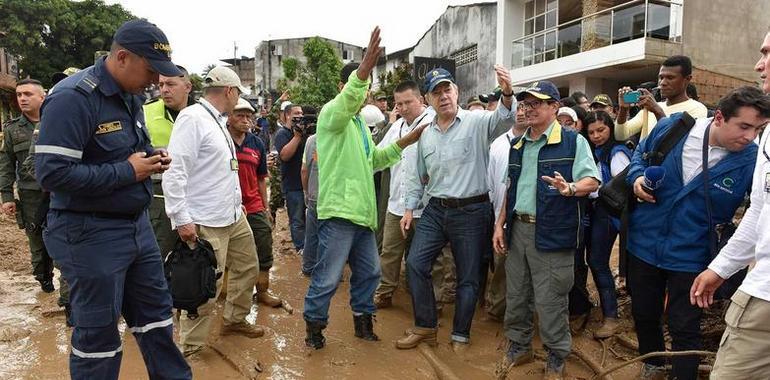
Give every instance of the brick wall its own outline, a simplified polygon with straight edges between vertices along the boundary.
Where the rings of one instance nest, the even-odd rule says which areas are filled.
[[[725,95],[731,90],[744,85],[756,85],[756,83],[738,78],[701,69],[693,68],[693,77],[691,83],[696,86],[700,102],[711,108],[715,108],[719,99]]]

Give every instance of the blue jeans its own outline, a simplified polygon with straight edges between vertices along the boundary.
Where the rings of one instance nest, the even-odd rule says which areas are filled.
[[[314,205],[308,205],[306,212],[306,223],[304,248],[302,258],[302,272],[306,275],[311,275],[317,262],[318,242],[318,221],[316,211]]]
[[[618,318],[618,305],[614,279],[609,264],[610,257],[614,243],[618,234],[618,230],[612,220],[606,209],[598,203],[593,209],[592,215],[591,244],[591,250],[588,256],[588,263],[592,273],[599,295],[602,310],[605,317]]]
[[[350,280],[350,304],[354,315],[373,314],[377,311],[373,301],[374,294],[381,276],[379,260],[374,232],[370,229],[340,218],[319,220],[318,227],[318,252],[316,265],[312,273],[310,285],[305,300],[303,317],[306,321],[319,322],[326,324],[328,320],[328,311],[331,299],[337,289],[345,264],[349,263],[352,273]]]
[[[297,191],[290,191],[284,192],[284,197],[286,201],[287,211],[292,242],[297,250],[303,249],[305,240],[305,206],[304,193],[301,189]]]
[[[437,321],[435,296],[431,279],[431,267],[448,241],[452,250],[456,268],[457,279],[455,312],[453,324],[452,341],[469,342],[471,325],[479,292],[481,256],[487,246],[491,207],[490,202],[481,202],[458,208],[448,208],[441,206],[438,200],[432,199],[417,224],[407,261],[407,271],[416,327],[437,328]]]

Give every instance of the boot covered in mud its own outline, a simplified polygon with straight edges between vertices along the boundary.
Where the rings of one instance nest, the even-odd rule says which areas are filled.
[[[306,320],[306,337],[305,342],[308,347],[315,349],[320,349],[324,347],[325,343],[325,338],[321,332],[326,328],[326,323],[320,322],[310,321]]]
[[[413,327],[406,331],[405,336],[396,341],[396,348],[401,349],[412,349],[416,347],[421,343],[425,343],[433,346],[437,345],[436,334],[437,336],[437,328],[431,328]]]
[[[354,322],[355,336],[362,339],[369,341],[379,341],[379,337],[373,332],[373,315],[365,313],[360,315],[354,315]]]
[[[273,308],[281,307],[283,303],[281,299],[273,295],[269,291],[269,270],[260,270],[257,280],[256,285],[257,292],[255,296],[255,300],[259,303]]]

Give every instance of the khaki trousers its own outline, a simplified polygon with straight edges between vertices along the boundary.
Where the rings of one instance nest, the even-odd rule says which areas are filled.
[[[218,273],[224,273],[225,267],[228,268],[226,295],[223,317],[225,324],[242,323],[250,311],[252,300],[253,288],[259,272],[255,244],[252,232],[244,212],[236,223],[225,227],[214,227],[198,226],[198,233],[201,238],[210,242],[216,254],[217,259]],[[184,347],[205,345],[211,323],[211,312],[223,286],[223,277],[217,280],[217,295],[206,303],[198,308],[199,316],[193,320],[189,319],[186,311],[182,311],[180,322],[180,342]]]
[[[732,302],[725,315],[726,329],[722,337],[710,378],[714,380],[731,380],[770,379],[770,326],[770,302],[749,295],[738,289],[731,299]]]

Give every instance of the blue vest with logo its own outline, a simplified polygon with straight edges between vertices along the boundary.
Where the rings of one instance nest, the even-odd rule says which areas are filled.
[[[540,176],[553,176],[555,171],[559,172],[567,182],[573,182],[572,171],[577,145],[577,132],[563,128],[556,122],[548,136],[548,141],[539,151],[537,164],[536,213],[536,235],[535,240],[537,249],[541,251],[555,251],[576,249],[583,234],[580,220],[584,212],[583,197],[563,197],[557,189],[542,180]],[[508,173],[510,181],[507,196],[507,224],[510,230],[514,219],[518,180],[521,173],[523,154],[528,142],[525,138],[520,138],[510,149]]]

